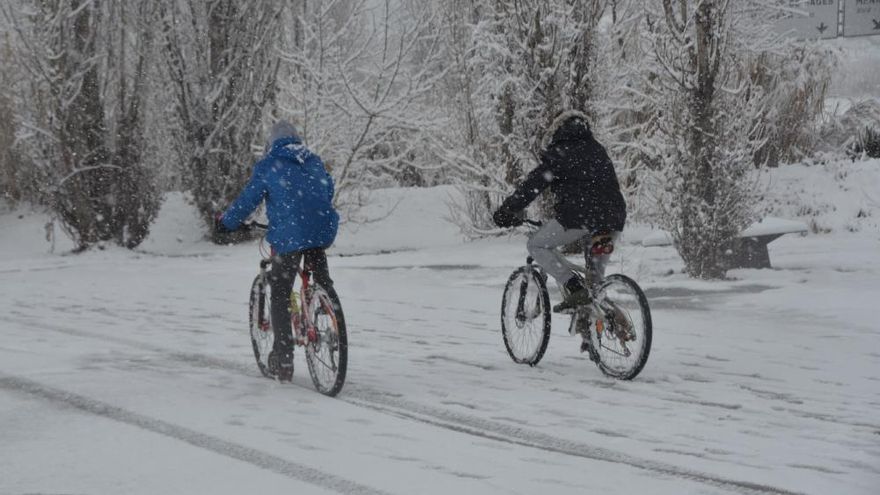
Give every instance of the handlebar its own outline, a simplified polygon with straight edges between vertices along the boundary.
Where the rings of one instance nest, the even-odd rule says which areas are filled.
[[[243,227],[249,230],[252,229],[256,229],[267,230],[269,225],[253,221],[243,224]]]

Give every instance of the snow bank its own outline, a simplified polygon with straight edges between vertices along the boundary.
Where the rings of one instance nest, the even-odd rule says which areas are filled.
[[[880,232],[880,159],[854,162],[843,158],[821,162],[782,166],[769,172],[765,205],[768,215],[805,222],[813,233],[866,232]]]
[[[4,204],[0,214],[0,260],[5,261],[20,258],[32,258],[48,254],[54,246],[47,239],[47,225],[50,220],[50,216],[40,209],[22,205],[12,210]],[[54,231],[50,228],[49,233],[54,232],[55,241],[54,252],[60,252],[68,251],[74,248],[73,243],[57,225]]]
[[[194,205],[190,202],[187,194],[179,192],[171,192],[166,194],[165,198],[156,219],[151,227],[149,236],[140,247],[141,250],[165,254],[179,254],[190,250],[194,247],[205,247],[208,243],[205,239],[206,232],[204,223],[201,219]]]

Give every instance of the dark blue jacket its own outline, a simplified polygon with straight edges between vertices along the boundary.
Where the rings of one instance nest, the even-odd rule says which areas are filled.
[[[265,199],[269,226],[267,239],[278,255],[313,248],[324,248],[332,244],[337,233],[339,217],[332,205],[334,190],[333,180],[327,172],[321,159],[305,147],[297,137],[286,137],[274,141],[266,156],[254,165],[253,174],[250,180],[234,203],[227,209],[222,218],[225,227],[234,231]]]

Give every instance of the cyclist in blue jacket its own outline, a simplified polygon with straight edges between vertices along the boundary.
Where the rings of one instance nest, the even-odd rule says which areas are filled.
[[[339,217],[332,204],[334,184],[320,157],[305,147],[292,124],[282,120],[272,127],[265,156],[254,165],[251,178],[239,196],[216,222],[215,229],[218,233],[227,233],[238,229],[260,204],[265,200],[269,226],[267,236],[274,253],[270,275],[272,321],[275,337],[273,349],[268,358],[269,367],[279,380],[291,380],[293,372],[293,340],[289,302],[294,276],[303,257],[305,269],[312,272],[316,281],[329,292],[333,290],[325,251],[334,241],[337,233]]]

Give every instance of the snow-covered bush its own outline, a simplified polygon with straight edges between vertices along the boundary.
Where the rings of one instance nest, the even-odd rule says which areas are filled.
[[[855,139],[852,145],[848,150],[848,154],[853,158],[865,156],[872,158],[880,158],[880,128],[876,127],[865,127]]]
[[[765,121],[763,126],[756,127],[757,138],[764,143],[756,151],[753,162],[758,166],[776,166],[782,163],[793,163],[814,153],[819,142],[816,138],[820,122],[819,117],[822,113],[836,60],[835,52],[817,42],[785,41],[780,40],[777,46],[766,47],[755,54],[743,54],[752,59],[747,61],[753,84],[759,89],[769,109],[762,117]]]
[[[865,129],[876,126],[880,119],[880,102],[872,98],[866,98],[855,101],[840,100],[827,117],[820,131],[822,151],[840,154],[853,149],[860,135]]]

